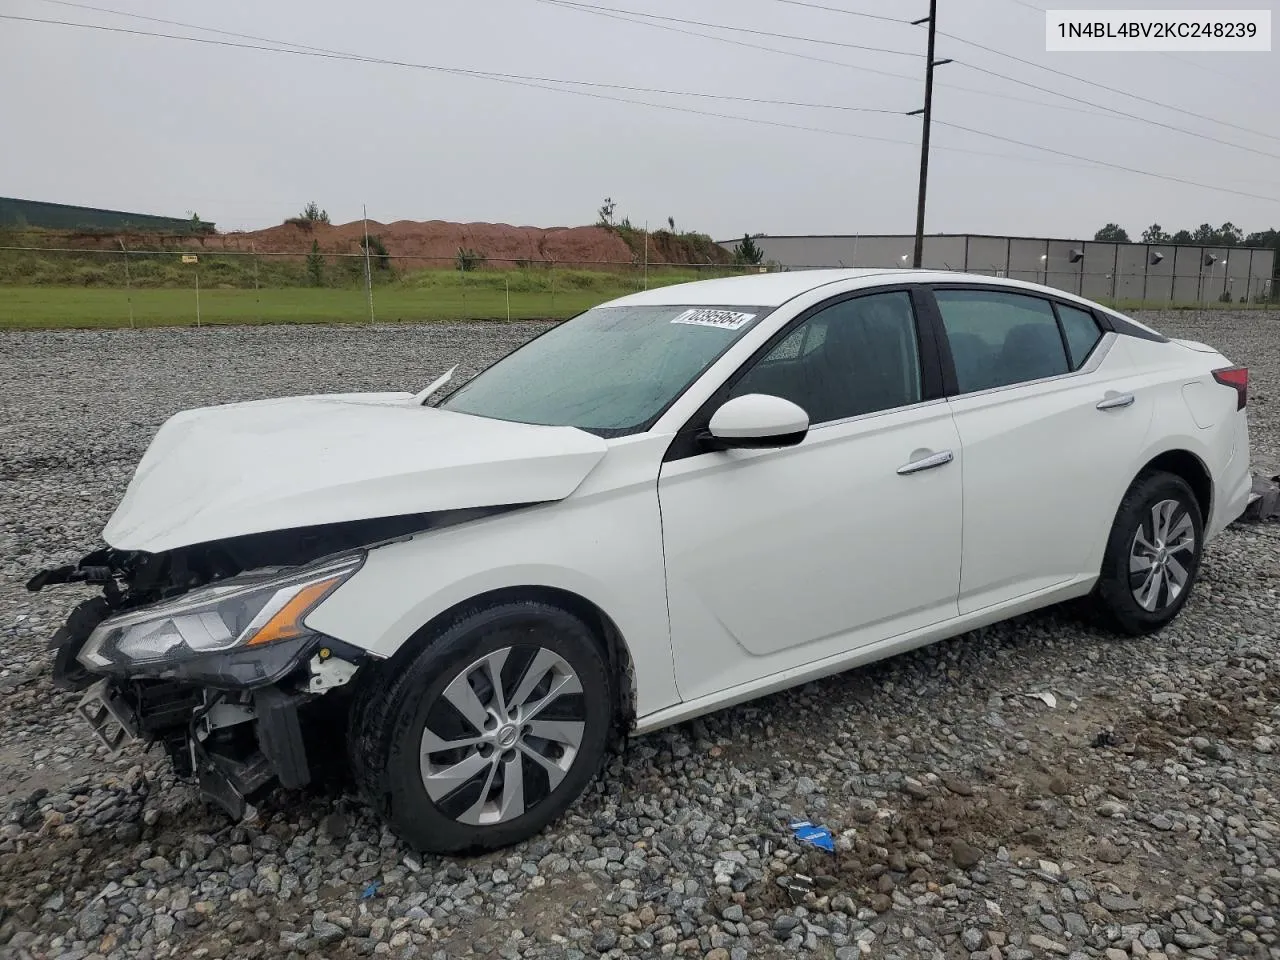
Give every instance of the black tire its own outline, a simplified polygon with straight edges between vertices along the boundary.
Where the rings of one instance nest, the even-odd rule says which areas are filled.
[[[1188,484],[1176,475],[1161,471],[1151,471],[1138,476],[1121,501],[1108,541],[1098,582],[1093,593],[1093,607],[1111,627],[1131,635],[1141,635],[1159,630],[1175,619],[1190,595],[1198,574],[1203,548],[1203,520],[1197,499]],[[1149,568],[1131,572],[1131,556],[1138,552],[1140,563],[1149,556],[1156,557],[1160,551],[1149,552],[1139,540],[1140,529],[1147,544],[1156,544],[1154,508],[1170,501],[1176,502],[1166,526],[1168,530],[1185,529],[1184,516],[1190,527],[1190,546],[1186,547],[1186,538],[1168,540],[1177,549],[1164,551],[1173,559],[1153,564],[1163,566],[1156,577]],[[1178,569],[1185,571],[1185,580],[1173,594]],[[1154,605],[1154,610],[1145,607],[1134,590]],[[1153,593],[1143,589],[1147,584],[1154,588]]]
[[[507,601],[465,609],[440,628],[421,648],[383,664],[363,683],[349,716],[348,745],[353,775],[362,794],[400,838],[421,852],[450,853],[505,847],[534,835],[563,813],[587,787],[603,763],[615,713],[610,669],[600,643],[582,620],[553,605],[529,601]],[[443,769],[462,759],[477,763],[487,747],[495,774],[480,773],[445,797],[431,798],[424,780],[423,737],[430,718],[433,736],[454,740],[475,736],[476,726],[443,694],[465,671],[470,679],[459,681],[495,710],[489,666],[474,667],[483,657],[511,648],[498,675],[507,696],[520,693],[521,678],[536,671],[534,657],[556,660],[575,676],[582,691],[547,698],[541,720],[575,724],[582,718],[581,740],[570,759],[568,747],[530,735],[531,726],[514,722],[520,708],[512,703],[511,722],[482,735],[496,738],[520,730],[515,748],[487,743],[465,750],[432,752],[431,769]],[[460,823],[458,818],[496,794],[497,815],[502,816],[506,770],[512,770],[529,789],[520,791],[525,813],[492,823]],[[525,747],[569,764],[559,783],[553,786],[545,764],[535,763]],[[565,668],[557,666],[532,688],[534,694],[566,678]],[[451,727],[451,737],[440,731]]]

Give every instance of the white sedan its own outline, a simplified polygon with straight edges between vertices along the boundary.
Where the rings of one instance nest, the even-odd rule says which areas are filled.
[[[75,565],[39,573],[29,587],[76,580],[102,584],[104,594],[77,606],[55,639],[57,682],[86,691],[79,710],[113,749],[134,738],[163,743],[179,770],[235,816],[259,788],[304,786],[324,764],[344,756],[369,803],[415,848],[440,852],[502,846],[530,836],[563,812],[598,772],[612,738],[654,729],[1071,598],[1086,597],[1124,633],[1147,633],[1174,619],[1193,588],[1205,544],[1243,511],[1250,491],[1246,371],[1204,344],[1169,339],[1123,315],[1062,291],[1018,281],[923,271],[839,270],[745,276],[666,287],[610,301],[548,331],[454,390],[303,397],[232,404],[178,413],[157,432],[96,550]]]

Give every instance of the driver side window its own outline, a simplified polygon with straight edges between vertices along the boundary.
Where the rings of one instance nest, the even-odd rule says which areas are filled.
[[[796,327],[741,377],[731,390],[730,398],[751,393],[771,394],[790,400],[806,410],[812,426],[912,404],[922,401],[921,369],[913,308],[908,292],[898,291],[842,300],[821,310]]]

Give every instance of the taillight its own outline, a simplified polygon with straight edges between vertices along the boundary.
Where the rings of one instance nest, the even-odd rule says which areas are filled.
[[[1235,366],[1214,370],[1212,374],[1215,380],[1222,385],[1233,388],[1237,393],[1237,410],[1244,409],[1247,403],[1248,377],[1248,368],[1243,366]]]

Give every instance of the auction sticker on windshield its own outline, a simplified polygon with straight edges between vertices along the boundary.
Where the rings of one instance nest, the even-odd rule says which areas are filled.
[[[685,324],[709,326],[732,330],[738,330],[755,317],[755,313],[745,313],[715,309],[698,308],[688,310],[678,315],[670,321],[674,324]]]

